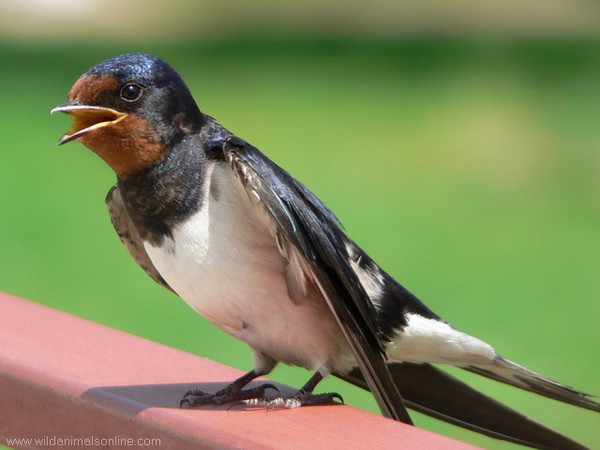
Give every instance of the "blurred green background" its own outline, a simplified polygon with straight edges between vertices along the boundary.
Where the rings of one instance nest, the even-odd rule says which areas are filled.
[[[340,216],[350,235],[388,271],[456,327],[493,343],[500,353],[536,371],[589,392],[600,394],[598,321],[600,313],[600,10],[594,2],[557,0],[522,11],[517,3],[464,5],[445,17],[448,7],[436,2],[363,5],[309,2],[280,9],[275,2],[257,1],[251,15],[241,2],[218,6],[211,2],[166,10],[158,1],[126,3],[108,1],[95,12],[62,0],[49,9],[35,0],[0,6],[0,97],[3,103],[0,112],[0,289],[245,370],[252,365],[247,347],[217,330],[152,281],[133,262],[111,228],[103,200],[115,177],[99,158],[79,144],[53,147],[70,122],[66,116],[49,117],[49,109],[63,101],[70,86],[81,73],[104,58],[131,50],[158,54],[176,68],[188,83],[202,110],[258,147],[316,192]],[[594,414],[452,370],[479,389],[593,448],[600,446],[598,419]],[[516,448],[416,414],[417,425],[489,448]],[[341,392],[347,403],[377,411],[370,395],[334,379],[323,382],[319,389]],[[309,374],[301,369],[281,367],[271,377],[294,386],[303,385]]]

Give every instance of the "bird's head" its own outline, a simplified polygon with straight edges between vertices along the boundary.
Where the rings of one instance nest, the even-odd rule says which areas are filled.
[[[76,139],[103,158],[120,177],[130,176],[151,166],[163,157],[166,151],[188,134],[197,133],[203,124],[204,118],[183,80],[168,64],[154,56],[138,53],[129,53],[108,59],[92,67],[77,80],[68,93],[67,102],[54,108],[51,112],[63,112],[69,114],[74,121],[69,131],[58,141],[58,146]]]

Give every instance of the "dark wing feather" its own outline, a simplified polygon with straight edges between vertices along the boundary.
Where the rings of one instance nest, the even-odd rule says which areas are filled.
[[[155,267],[149,257],[143,245],[142,240],[131,219],[125,207],[118,185],[114,185],[109,191],[105,199],[109,212],[110,219],[121,241],[134,259],[147,274],[158,283],[170,290],[172,290]]]
[[[570,439],[528,418],[497,401],[483,394],[445,372],[429,364],[394,363],[389,365],[392,376],[403,395],[407,406],[412,409],[458,426],[499,439],[530,447],[548,449],[584,449],[585,447]],[[335,374],[339,377],[364,389],[369,389],[360,371],[356,369],[348,374]]]
[[[224,144],[224,156],[231,165],[250,196],[257,198],[276,224],[278,242],[283,241],[300,253],[303,266],[308,267],[313,280],[323,294],[339,324],[384,415],[411,424],[400,394],[386,367],[384,350],[376,324],[374,307],[355,273],[352,269],[346,247],[347,239],[334,215],[305,187],[255,148],[239,138],[229,137]]]

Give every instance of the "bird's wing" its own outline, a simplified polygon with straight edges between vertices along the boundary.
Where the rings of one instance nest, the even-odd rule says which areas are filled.
[[[569,438],[534,421],[476,390],[449,374],[429,364],[393,363],[389,366],[393,379],[403,394],[406,405],[411,409],[491,437],[531,447],[545,449],[584,449],[585,447]],[[339,377],[365,389],[369,389],[360,371],[356,369],[347,374],[335,374]]]
[[[350,260],[346,246],[347,239],[334,215],[305,187],[254,147],[234,136],[227,138],[223,146],[223,154],[255,205],[267,213],[274,222],[274,234],[280,250],[294,268],[287,284],[300,285],[292,288],[292,292],[302,288],[302,276],[311,280],[320,291],[328,304],[348,342],[370,389],[374,395],[384,415],[411,424],[400,394],[386,366],[384,350],[376,323],[374,307],[350,264]]]
[[[119,190],[118,185],[114,185],[109,191],[105,199],[109,212],[110,219],[120,239],[134,259],[147,274],[158,283],[170,290],[172,290],[155,267],[149,257],[143,245],[142,240],[129,215],[125,207],[123,199]]]

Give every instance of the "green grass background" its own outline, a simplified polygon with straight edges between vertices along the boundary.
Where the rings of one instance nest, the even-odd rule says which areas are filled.
[[[167,43],[159,45],[50,44],[45,46],[0,42],[0,131],[0,289],[139,335],[246,370],[252,365],[247,347],[215,329],[174,296],[149,280],[130,258],[112,230],[102,199],[115,177],[99,158],[77,143],[58,148],[53,145],[68,127],[68,117],[47,115],[51,107],[63,101],[70,86],[83,71],[103,58],[127,51],[146,51],[165,57],[187,81],[201,108],[263,151],[316,192],[340,216],[350,235],[392,274],[456,327],[493,343],[501,354],[551,377],[590,392],[599,393],[600,196],[600,42],[592,40],[542,40],[523,42],[487,39],[447,40],[428,38],[393,40],[239,38],[198,44]],[[502,401],[592,447],[600,447],[597,418],[592,414],[466,374],[460,376]],[[514,447],[416,415],[417,425],[490,448]],[[326,380],[319,389],[339,391],[348,403],[376,411],[370,395],[336,380]],[[301,369],[282,367],[272,377],[299,387],[310,375]]]

